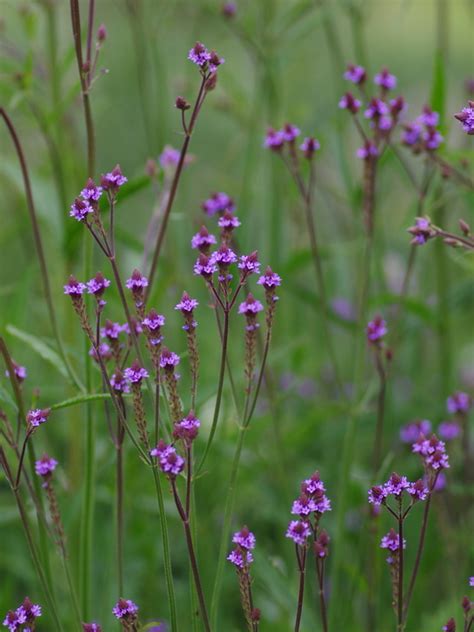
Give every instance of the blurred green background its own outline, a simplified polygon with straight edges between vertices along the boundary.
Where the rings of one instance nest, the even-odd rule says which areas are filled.
[[[272,266],[284,278],[270,357],[272,388],[265,390],[248,434],[240,470],[234,525],[248,524],[257,536],[254,597],[262,612],[262,632],[291,630],[296,603],[297,581],[293,546],[283,537],[300,481],[319,468],[335,510],[323,518],[330,535],[335,530],[339,468],[348,410],[337,398],[324,340],[304,218],[297,191],[279,160],[262,146],[266,128],[290,121],[322,142],[317,161],[316,214],[329,297],[354,304],[364,238],[361,214],[361,163],[353,155],[359,143],[348,116],[336,106],[346,87],[341,75],[350,60],[365,65],[371,75],[385,65],[399,78],[398,90],[409,102],[408,118],[415,118],[425,102],[442,108],[443,155],[454,163],[470,157],[468,140],[452,117],[467,101],[465,80],[474,76],[473,3],[462,0],[269,0],[239,1],[234,19],[224,18],[219,1],[98,0],[95,25],[106,24],[108,36],[99,57],[100,72],[90,94],[97,139],[97,176],[119,163],[133,185],[118,205],[117,229],[120,268],[125,276],[141,262],[145,231],[156,201],[156,189],[145,174],[146,160],[157,158],[166,143],[179,148],[182,136],[174,99],[180,94],[192,101],[200,82],[196,69],[185,57],[196,39],[225,56],[217,87],[204,104],[190,148],[195,160],[186,168],[172,214],[151,304],[167,317],[166,338],[170,348],[183,353],[186,341],[173,307],[184,289],[199,299],[201,370],[198,413],[204,428],[196,449],[202,449],[214,406],[219,356],[214,318],[203,283],[192,275],[191,236],[205,219],[199,205],[213,191],[225,191],[236,200],[242,251],[258,249],[261,261]],[[73,361],[82,375],[82,335],[61,287],[68,274],[82,275],[82,227],[68,217],[69,205],[82,187],[86,174],[85,135],[67,1],[0,1],[0,101],[14,121],[27,155],[61,329]],[[404,301],[387,398],[384,476],[394,468],[415,479],[421,475],[419,462],[397,440],[400,426],[419,416],[436,424],[445,417],[445,399],[454,389],[472,390],[474,383],[472,328],[472,257],[431,244],[418,251],[409,297]],[[0,134],[1,229],[0,234],[0,326],[16,361],[27,367],[26,400],[38,388],[43,406],[76,395],[56,361],[49,362],[42,345],[53,346],[17,159],[5,129]],[[449,616],[460,615],[460,601],[472,571],[472,498],[458,474],[459,446],[452,445],[448,489],[437,496],[407,632],[439,630]],[[338,611],[336,632],[365,630],[369,552],[366,493],[372,477],[371,459],[377,377],[367,355],[362,381],[369,393],[359,408],[343,540],[330,542],[343,559],[342,591],[329,602]],[[139,603],[144,620],[166,616],[166,593],[152,480],[131,448],[126,461],[126,597]],[[417,195],[393,154],[388,152],[378,173],[375,262],[369,312],[382,311],[390,323],[409,253],[407,229],[417,212]],[[117,598],[113,532],[114,451],[107,434],[102,403],[93,407],[97,431],[92,616],[112,630],[111,608]],[[239,424],[227,386],[223,412],[206,473],[196,484],[199,556],[207,594],[212,589],[227,480]],[[76,570],[84,477],[84,409],[77,407],[57,412],[35,438],[38,453],[45,449],[60,461],[58,493]],[[19,604],[24,595],[42,601],[9,488],[0,477],[0,613]],[[472,222],[473,192],[437,178],[426,201],[425,213],[442,217],[445,228],[456,231],[459,216]],[[188,571],[182,531],[170,496],[166,498],[182,630],[190,629]],[[350,392],[355,338],[364,334],[335,311],[331,318],[341,372]],[[219,631],[244,630],[236,577],[229,564],[225,574]],[[377,550],[379,631],[394,629],[389,578],[382,551]],[[236,316],[232,323],[230,360],[243,394],[243,323]],[[302,630],[320,630],[314,580],[310,578]],[[408,523],[407,563],[412,563],[421,513],[418,507]],[[0,378],[0,405],[14,417],[8,379]],[[70,613],[58,563],[58,591],[66,628]],[[123,321],[117,297],[111,294],[107,314]],[[423,175],[423,161],[405,154],[418,179]],[[111,272],[97,251],[93,268]],[[100,389],[99,371],[94,373],[94,389]],[[392,526],[384,515],[380,531]],[[46,612],[40,629],[49,629]]]

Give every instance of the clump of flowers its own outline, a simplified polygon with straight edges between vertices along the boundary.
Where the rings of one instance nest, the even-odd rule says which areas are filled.
[[[3,621],[3,626],[7,627],[10,632],[16,632],[22,630],[25,632],[33,632],[36,628],[36,619],[42,616],[42,611],[41,606],[32,602],[28,597],[25,598],[21,605],[15,610],[8,611]]]
[[[132,600],[126,599],[119,599],[111,611],[120,622],[125,632],[133,632],[138,629],[138,607]]]
[[[463,108],[460,112],[456,113],[454,116],[462,125],[463,130],[469,135],[474,135],[474,101],[468,101],[468,106]]]
[[[242,607],[249,631],[253,632],[258,630],[258,624],[260,620],[260,610],[254,607],[252,591],[252,579],[250,573],[250,566],[253,561],[253,556],[252,551],[255,547],[256,543],[256,539],[253,533],[245,526],[233,535],[232,542],[236,545],[226,559],[233,564],[236,570],[239,584]]]

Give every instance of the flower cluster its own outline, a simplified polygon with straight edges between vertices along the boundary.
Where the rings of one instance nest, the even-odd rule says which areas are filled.
[[[474,101],[468,101],[468,106],[463,108],[460,112],[455,114],[454,116],[457,120],[461,122],[463,130],[469,135],[474,135]]]
[[[52,410],[48,409],[33,409],[27,412],[27,422],[28,428],[32,429],[36,428],[47,421]]]
[[[185,463],[184,459],[178,454],[174,446],[167,444],[163,441],[161,439],[157,446],[150,451],[150,455],[158,460],[159,467],[167,476],[173,479],[183,471]]]
[[[16,378],[20,385],[27,377],[27,372],[26,367],[22,366],[18,364],[14,361],[12,360],[13,371]],[[5,371],[5,376],[10,378],[10,374],[8,370]]]
[[[430,420],[415,420],[417,421],[410,422],[402,427],[400,431],[400,438],[403,443],[408,443],[412,444],[414,442],[422,435],[426,435],[430,433],[432,426]]]
[[[299,519],[290,521],[286,533],[286,537],[292,540],[299,546],[305,546],[308,538],[313,533],[317,535],[319,521],[323,513],[331,510],[331,503],[325,494],[325,487],[320,477],[319,472],[315,472],[309,479],[304,480],[301,484],[301,494],[292,504],[291,513],[299,517]],[[326,543],[321,542],[320,545],[327,548],[329,537]],[[327,533],[322,539],[327,538]]]
[[[449,469],[449,460],[445,448],[445,443],[439,440],[436,435],[432,434],[430,438],[427,438],[422,434],[412,446],[412,451],[419,454],[423,460],[424,466],[428,473],[437,473],[444,469]]]
[[[3,621],[3,626],[7,627],[10,632],[16,632],[22,629],[26,630],[30,628],[37,618],[42,615],[42,611],[41,606],[37,604],[33,604],[31,600],[26,596],[23,602],[16,610],[8,611]],[[22,628],[22,626],[29,626],[28,628]]]
[[[366,328],[366,333],[368,342],[375,345],[379,345],[387,333],[388,332],[387,323],[380,315],[376,315],[373,320],[369,321]]]
[[[439,148],[443,140],[442,136],[436,128],[439,122],[439,114],[433,111],[429,106],[425,105],[420,116],[414,121],[408,123],[404,126],[404,130],[402,136],[402,143],[411,148],[414,153],[418,153],[424,150],[431,152]]]
[[[46,479],[53,473],[59,463],[54,459],[50,457],[45,453],[40,459],[35,462],[35,470],[36,474]]]
[[[430,218],[426,217],[416,217],[415,220],[415,224],[407,229],[410,234],[413,235],[411,242],[414,245],[423,245],[430,239],[436,236],[436,232],[432,226]]]
[[[243,569],[253,562],[253,556],[251,552],[255,547],[256,543],[256,539],[253,533],[245,526],[241,530],[235,533],[232,540],[236,546],[227,557],[230,562],[239,569]]]
[[[128,599],[120,599],[115,605],[112,610],[112,612],[117,619],[121,621],[125,621],[128,623],[134,622],[137,620],[137,616],[139,608],[134,602]]]
[[[188,59],[198,66],[203,75],[212,74],[216,73],[219,66],[223,64],[226,61],[213,50],[209,51],[201,42],[197,42],[190,50],[188,54]]]
[[[293,124],[287,123],[284,127],[278,130],[270,128],[267,131],[264,142],[264,147],[276,152],[281,152],[286,146],[293,157],[296,160],[295,143],[297,138],[300,134],[300,130]],[[310,160],[316,151],[320,149],[320,144],[314,137],[306,137],[302,142],[299,147],[305,158]]]
[[[373,486],[368,493],[368,501],[375,506],[385,505],[391,496],[399,502],[402,503],[402,497],[404,493],[408,494],[413,502],[425,500],[429,494],[429,490],[425,485],[422,478],[413,483],[408,481],[407,477],[401,476],[394,472],[384,484]]]

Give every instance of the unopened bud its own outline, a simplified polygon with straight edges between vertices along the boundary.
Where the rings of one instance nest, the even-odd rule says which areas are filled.
[[[180,110],[185,111],[187,110],[191,107],[189,103],[183,97],[179,96],[176,99],[175,103],[175,107]]]
[[[100,44],[104,42],[106,40],[107,36],[107,32],[106,28],[104,24],[101,24],[98,29],[97,34],[97,39]]]
[[[459,225],[461,230],[465,236],[469,236],[470,232],[470,227],[468,223],[462,219],[459,220]]]
[[[210,75],[210,76],[206,82],[205,89],[206,87],[206,91],[210,91],[214,90],[217,84],[217,74],[215,71],[214,73]]]
[[[454,248],[459,247],[460,244],[459,243],[456,239],[452,238],[445,238],[444,241],[445,244]]]

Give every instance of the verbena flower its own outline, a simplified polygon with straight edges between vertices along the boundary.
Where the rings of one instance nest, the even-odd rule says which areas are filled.
[[[112,171],[102,175],[101,180],[101,184],[104,189],[109,191],[114,194],[119,188],[125,184],[128,180],[122,173],[120,166],[116,165]]]
[[[371,343],[378,343],[384,338],[388,331],[387,325],[385,320],[381,316],[377,315],[374,319],[367,324],[366,330],[367,340]]]
[[[464,108],[453,116],[462,123],[463,130],[469,135],[474,135],[474,101],[468,101],[468,107]]]
[[[408,232],[413,235],[413,239],[411,241],[412,244],[417,245],[424,245],[429,239],[433,238],[437,234],[431,226],[431,220],[427,217],[416,217],[415,220],[415,225],[407,229]]]
[[[397,83],[397,78],[387,70],[385,67],[381,72],[375,75],[374,79],[374,83],[380,86],[386,90],[392,90],[396,87]]]
[[[328,556],[329,552],[329,546],[330,538],[326,531],[323,528],[319,533],[317,538],[314,544],[314,552],[316,556],[320,558],[324,558]]]
[[[312,137],[306,137],[303,141],[299,148],[304,154],[307,159],[311,159],[316,151],[320,150],[320,144],[318,140]]]
[[[320,478],[320,475],[318,471],[315,471],[309,479],[305,479],[301,485],[301,492],[309,495],[314,494],[319,491],[325,492],[325,487],[323,482]]]
[[[359,110],[361,105],[361,101],[356,98],[348,91],[339,101],[339,108],[349,110],[352,114],[356,114]]]
[[[281,277],[276,273],[268,266],[265,271],[263,275],[258,278],[257,284],[261,285],[267,290],[271,290],[281,285]]]
[[[218,226],[223,229],[230,231],[240,226],[241,223],[237,217],[229,210],[225,210],[221,217],[219,218],[218,222]]]
[[[138,361],[134,361],[132,365],[124,370],[124,378],[132,384],[141,384],[142,380],[148,378],[149,374],[145,368],[141,367]]]
[[[309,523],[305,521],[291,521],[288,526],[286,533],[286,537],[292,540],[297,544],[301,546],[305,545],[308,538],[311,534],[311,528]]]
[[[166,145],[163,150],[158,159],[161,166],[165,169],[170,167],[174,167],[178,164],[180,157],[180,151],[176,149],[169,145]]]
[[[163,348],[160,358],[160,367],[166,370],[173,370],[180,362],[180,356],[166,348]]]
[[[422,140],[423,138],[425,148],[429,151],[433,151],[439,148],[444,139],[440,132],[436,129],[430,128],[422,133]]]
[[[383,116],[389,115],[389,110],[387,104],[383,100],[376,98],[372,98],[369,103],[368,107],[364,113],[365,118],[370,119],[374,119],[376,120]]]
[[[235,211],[235,205],[231,197],[227,194],[223,192],[217,192],[213,194],[212,193],[211,197],[204,201],[201,206],[204,211],[207,215],[211,216],[217,213],[222,213],[227,210],[231,211],[231,212]]]
[[[71,275],[68,280],[68,283],[64,287],[64,294],[69,295],[73,298],[78,297],[82,295],[86,289],[86,285],[77,281],[74,276]]]
[[[102,296],[106,288],[110,286],[111,281],[105,278],[101,272],[98,272],[93,278],[88,281],[86,285],[89,294],[92,294],[99,297]]]
[[[411,484],[408,480],[406,476],[401,476],[394,472],[383,486],[384,492],[386,496],[391,495],[398,496],[404,491],[409,489]]]
[[[191,241],[191,245],[193,249],[197,249],[205,254],[208,253],[211,246],[217,243],[214,235],[210,234],[205,226],[202,226],[200,230],[193,236]]]
[[[177,454],[176,450],[172,445],[168,445],[161,441],[155,448],[150,451],[150,455],[158,459],[160,469],[170,477],[175,477],[181,473],[184,470],[185,462],[181,456]]]
[[[433,111],[430,106],[426,105],[423,108],[422,113],[419,117],[419,122],[426,127],[436,127],[439,122],[439,114]]]
[[[27,416],[27,422],[29,426],[33,427],[37,427],[47,421],[49,416],[51,412],[51,409],[48,408],[44,409],[33,409],[28,411]]]
[[[113,608],[112,612],[118,620],[122,619],[131,620],[135,620],[138,612],[138,606],[132,601],[128,599],[120,599]]]
[[[256,540],[255,536],[245,525],[241,530],[234,533],[232,540],[232,542],[247,550],[253,550],[256,544]]]
[[[228,555],[227,560],[231,562],[235,566],[239,568],[244,568],[244,566],[247,566],[253,562],[253,556],[251,552],[246,550],[239,549],[235,549]]]
[[[248,275],[253,273],[258,274],[260,273],[260,264],[258,260],[258,254],[256,250],[249,255],[242,255],[238,264],[238,268],[241,270],[244,275]]]
[[[368,492],[368,501],[375,506],[381,506],[385,501],[387,496],[387,492],[383,486],[373,486]]]
[[[419,123],[415,122],[411,122],[404,125],[404,129],[402,133],[402,143],[408,146],[412,146],[416,145],[421,141],[422,133],[422,127]]]
[[[216,51],[212,50],[210,53],[209,64],[209,70],[211,73],[215,73],[217,71],[218,67],[225,63],[225,59],[224,58],[219,56]]]
[[[375,144],[371,141],[367,141],[363,146],[357,149],[356,154],[357,157],[364,160],[368,160],[377,156],[378,156],[379,152]]]
[[[199,428],[201,424],[199,419],[195,416],[193,412],[191,412],[180,421],[174,424],[173,433],[173,437],[176,439],[181,439],[189,445],[194,441],[198,434]]]
[[[45,453],[40,459],[35,462],[35,470],[36,474],[40,476],[45,477],[49,476],[57,468],[58,462],[54,459],[50,457]]]
[[[291,513],[302,516],[307,516],[316,511],[316,504],[314,500],[310,497],[305,494],[301,494],[301,496],[293,502]]]
[[[106,320],[103,329],[102,327],[100,332],[102,337],[112,341],[113,340],[117,340],[120,334],[123,330],[123,327],[119,323],[110,321],[111,320]]]
[[[256,299],[255,299],[251,293],[249,293],[246,300],[242,302],[239,306],[238,313],[246,315],[246,316],[251,315],[255,315],[264,309],[262,304]]]
[[[294,125],[289,123],[286,123],[281,131],[282,136],[285,142],[294,142],[300,134],[300,130]]]
[[[359,65],[349,64],[346,71],[343,76],[347,80],[358,85],[362,84],[366,79],[367,74],[364,68]]]
[[[393,552],[400,550],[400,540],[399,535],[395,532],[393,528],[388,532],[389,533],[382,537],[380,547],[384,549],[388,549]],[[407,540],[403,539],[403,548],[406,549],[406,541]]]
[[[139,293],[148,286],[148,279],[143,275],[141,273],[138,269],[134,269],[130,278],[126,282],[126,287],[135,293]]]
[[[21,609],[24,613],[26,617],[26,623],[33,623],[38,617],[42,616],[42,609],[39,604],[35,604],[29,599],[30,598],[26,596],[22,604],[17,610],[17,613]]]
[[[446,441],[454,440],[460,436],[461,432],[461,427],[457,422],[453,421],[444,421],[439,424],[438,429],[438,433],[441,438]]]
[[[102,194],[103,190],[101,186],[97,186],[91,178],[89,178],[86,183],[85,187],[82,189],[80,194],[84,200],[91,200],[95,202],[99,200]]]
[[[86,218],[88,214],[93,213],[94,210],[89,201],[80,198],[76,198],[74,202],[70,208],[70,216],[82,223]]]
[[[273,128],[269,128],[266,134],[264,143],[264,147],[265,147],[274,151],[279,151],[283,146],[285,142],[284,133],[280,130],[274,130]]]
[[[400,438],[402,442],[407,443],[412,443],[416,441],[421,435],[428,435],[431,431],[431,422],[428,420],[420,420],[411,422],[402,427],[400,431]]]
[[[191,298],[187,292],[184,292],[182,296],[181,301],[175,306],[175,310],[179,310],[184,314],[192,313],[195,308],[198,307],[199,303],[196,299]]]
[[[218,268],[213,259],[204,254],[201,254],[194,265],[193,270],[195,275],[201,276],[207,280],[208,280],[217,272]]]
[[[128,380],[121,371],[117,369],[110,379],[110,383],[113,389],[118,393],[130,393],[130,384]]]
[[[210,53],[204,45],[200,42],[196,42],[196,44],[189,51],[188,55],[188,59],[201,68],[207,65],[211,57]]]
[[[411,483],[407,489],[407,491],[414,500],[422,501],[426,499],[429,493],[429,490],[422,479],[418,479],[415,483]]]
[[[26,621],[26,617],[20,607],[16,612],[12,610],[8,611],[3,621],[3,626],[8,628],[10,632],[17,632]]]
[[[83,632],[102,632],[102,628],[99,624],[95,623],[84,623],[82,624],[83,630]]]
[[[22,366],[18,364],[14,361],[12,360],[13,371],[15,376],[17,380],[20,384],[27,378],[27,372],[26,367]],[[6,377],[10,377],[10,373],[6,369],[5,374]]]
[[[471,400],[470,396],[466,393],[459,391],[448,397],[447,402],[447,410],[450,414],[454,414],[458,413],[465,414],[469,412],[471,405]]]

